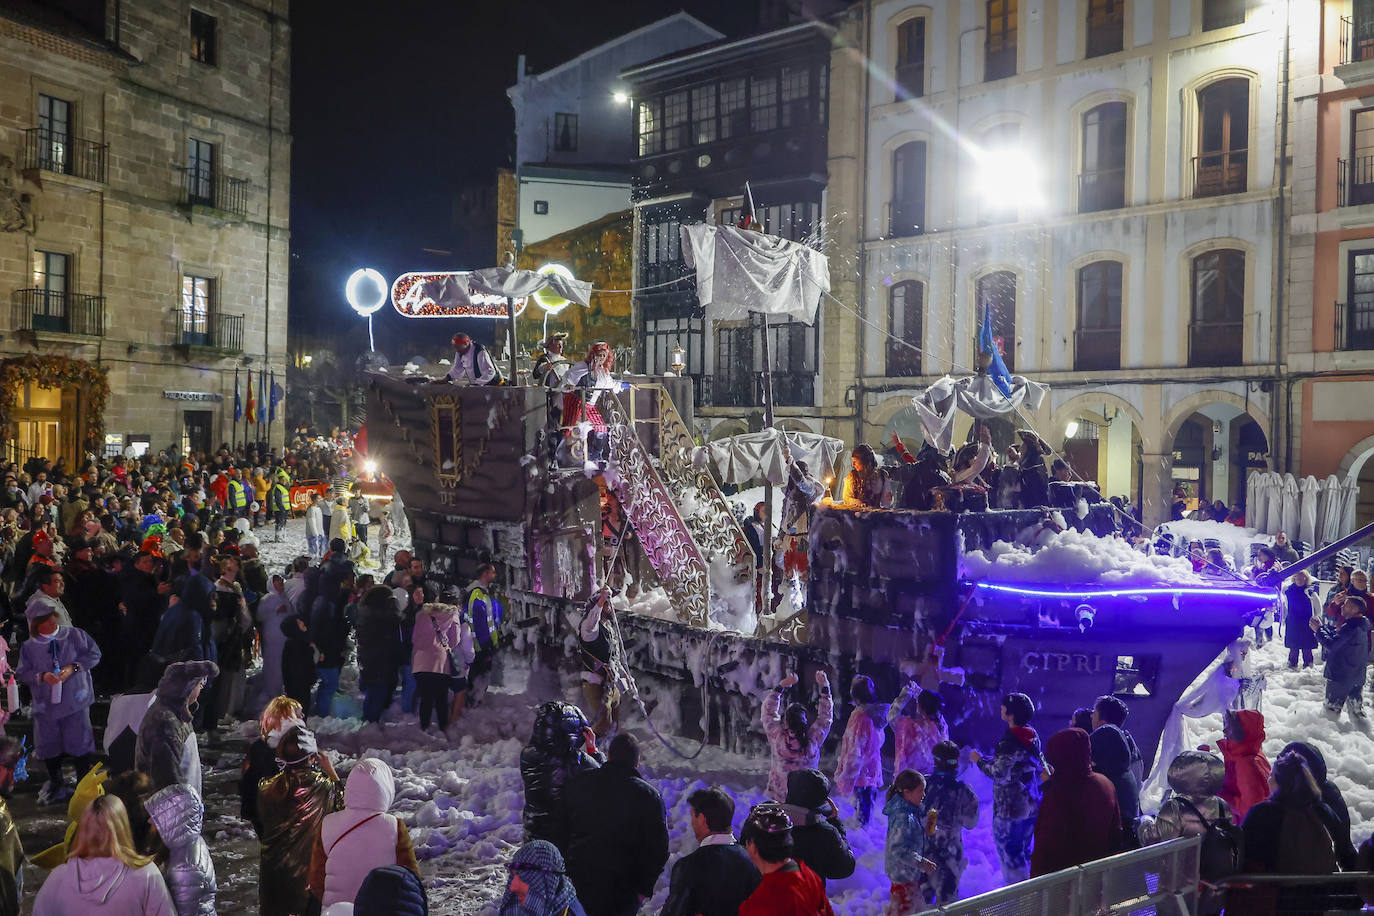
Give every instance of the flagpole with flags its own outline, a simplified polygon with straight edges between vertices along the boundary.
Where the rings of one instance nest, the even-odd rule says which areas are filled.
[[[239,374],[239,368],[235,366],[234,389],[233,420],[231,424],[231,448],[236,448],[237,444],[237,424],[243,415],[243,408],[240,389]]]

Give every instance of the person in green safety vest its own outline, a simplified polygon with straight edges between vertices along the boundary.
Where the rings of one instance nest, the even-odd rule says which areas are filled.
[[[286,524],[290,507],[290,498],[288,489],[281,479],[277,479],[271,485],[268,495],[268,511],[274,521],[275,529],[274,541],[280,543]]]
[[[227,489],[227,509],[230,516],[235,518],[248,516],[248,504],[246,491],[240,479],[239,470],[231,468],[228,473],[229,477]]]
[[[476,651],[475,658],[469,669],[469,681],[468,702],[475,706],[481,702],[490,680],[499,639],[498,629],[504,614],[500,604],[491,593],[491,587],[496,578],[496,567],[490,563],[485,563],[478,567],[477,576],[467,591],[464,613],[472,629]]]

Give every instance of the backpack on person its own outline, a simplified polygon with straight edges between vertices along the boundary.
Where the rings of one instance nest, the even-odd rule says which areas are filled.
[[[1182,796],[1174,796],[1173,800],[1191,812],[1203,826],[1202,842],[1199,853],[1199,875],[1205,881],[1213,883],[1242,871],[1244,843],[1243,833],[1240,827],[1220,817],[1210,822],[1191,801]]]
[[[1278,868],[1283,874],[1328,875],[1338,872],[1338,865],[1332,833],[1315,806],[1306,806],[1299,808],[1289,808],[1285,810],[1279,835]]]

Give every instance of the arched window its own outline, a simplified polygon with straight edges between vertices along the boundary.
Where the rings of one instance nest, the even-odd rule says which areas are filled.
[[[1189,335],[1189,365],[1198,367],[1237,366],[1243,363],[1243,341],[1245,277],[1245,254],[1240,250],[1220,249],[1203,253],[1193,259],[1191,272],[1192,292],[1192,311]]]
[[[1118,209],[1125,205],[1125,191],[1127,136],[1127,105],[1123,102],[1107,102],[1091,109],[1084,114],[1082,122],[1082,170],[1079,188],[1079,213]]]
[[[990,313],[993,338],[1007,368],[1015,370],[1015,349],[1016,275],[1010,271],[996,271],[979,278],[976,285],[977,314],[980,325],[984,308]]]
[[[1077,272],[1077,310],[1078,320],[1075,335],[1074,369],[1081,371],[1120,368],[1122,277],[1122,264],[1116,261],[1098,261],[1086,265]]]
[[[1211,83],[1197,92],[1198,122],[1198,154],[1195,160],[1194,197],[1204,197],[1243,192],[1247,187],[1249,105],[1249,81],[1241,76]]]
[[[922,371],[922,353],[916,348],[923,348],[923,284],[909,280],[896,283],[890,288],[888,311],[888,327],[891,335],[886,344],[886,375],[902,377],[920,375]]]
[[[924,233],[925,221],[926,173],[926,142],[914,141],[900,146],[894,151],[892,160],[893,180],[889,233],[889,237],[902,237]]]
[[[926,18],[921,15],[903,22],[897,29],[897,48],[895,78],[897,99],[917,98],[924,95],[924,78],[926,51]]]

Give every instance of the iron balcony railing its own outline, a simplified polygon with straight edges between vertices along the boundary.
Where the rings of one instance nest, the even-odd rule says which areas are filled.
[[[1374,202],[1374,155],[1353,156],[1349,159],[1338,159],[1337,181],[1339,206],[1357,206]]]
[[[925,222],[924,201],[915,202],[909,201],[890,201],[885,204],[888,238],[899,238],[916,236],[926,233]]]
[[[104,308],[106,299],[102,296],[86,295],[66,291],[31,288],[16,290],[12,295],[12,312],[14,328],[25,331],[65,333],[92,336],[105,336]]]
[[[1121,331],[1120,327],[1105,327],[1103,328],[1077,328],[1075,334],[1074,370],[1079,371],[1120,369],[1120,349]]]
[[[1243,365],[1243,321],[1229,322],[1193,322],[1189,329],[1189,367],[1222,367]]]
[[[1202,153],[1193,159],[1194,171],[1194,197],[1199,198],[1244,192],[1247,187],[1248,150],[1243,149]]]
[[[231,177],[216,169],[188,167],[177,170],[181,173],[181,204],[185,206],[210,208],[242,217],[247,216],[248,179]]]
[[[1124,186],[1125,182],[1125,168],[1119,168],[1084,171],[1079,177],[1079,213],[1085,213],[1119,209],[1125,206]]]
[[[108,145],[45,128],[31,128],[24,131],[24,143],[22,168],[26,170],[39,170],[68,175],[86,180],[103,183],[107,181]]]
[[[897,93],[898,99],[905,99],[918,98],[924,96],[924,72],[925,68],[924,59],[913,62],[898,64],[895,70]]]
[[[208,313],[178,309],[175,344],[186,346],[194,346],[242,353],[244,336],[244,316],[213,312]]]
[[[1340,62],[1346,64],[1374,59],[1374,16],[1363,15],[1356,17],[1342,17],[1340,21]]]
[[[1335,349],[1339,351],[1351,351],[1374,350],[1374,296],[1357,294],[1349,303],[1335,302],[1334,310]]]
[[[985,42],[985,74],[984,81],[992,81],[1016,75],[1017,69],[1017,32],[1013,29],[1000,36],[988,38]]]

